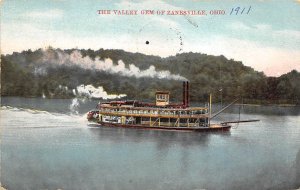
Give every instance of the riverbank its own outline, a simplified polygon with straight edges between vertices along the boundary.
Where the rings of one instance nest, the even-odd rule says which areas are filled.
[[[288,107],[295,107],[300,106],[300,104],[297,104],[292,101],[288,100],[262,100],[248,99],[244,99],[240,98],[240,100],[234,105],[251,106],[269,106]],[[77,98],[75,96],[73,97],[54,97],[50,98],[46,97],[42,97],[26,96],[27,97],[21,96],[0,96],[0,106],[1,104],[1,99],[4,98],[21,98],[36,99],[55,100],[60,100],[58,99],[65,100],[71,100],[75,98]],[[226,105],[235,100],[233,99],[231,100],[226,100],[221,103],[224,105]],[[197,102],[193,101],[190,103],[195,104],[201,104],[201,103],[205,104],[207,102]],[[91,98],[92,100],[97,101],[107,101],[107,100]],[[214,103],[212,104],[220,104],[220,101],[216,100],[212,102]],[[142,101],[151,102],[151,100],[150,100],[144,100]],[[84,99],[84,97],[77,97],[79,99]],[[124,99],[117,99],[120,100],[126,100]],[[176,102],[176,100],[171,101],[174,102]]]

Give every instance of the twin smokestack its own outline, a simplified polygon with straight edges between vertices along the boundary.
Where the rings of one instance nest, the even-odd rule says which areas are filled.
[[[189,107],[189,100],[190,102],[189,97],[189,83],[188,81],[184,81],[183,84],[183,107]]]

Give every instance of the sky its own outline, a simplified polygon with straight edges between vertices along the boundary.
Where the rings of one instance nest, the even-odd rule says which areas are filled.
[[[97,50],[101,48],[106,49],[122,49],[126,51],[143,53],[149,55],[155,55],[166,57],[185,52],[198,52],[213,55],[223,55],[229,59],[233,59],[253,68],[258,71],[262,71],[268,76],[278,76],[294,69],[300,71],[300,0],[222,0],[96,0],[87,0],[83,1],[65,0],[1,0],[1,54],[9,54],[29,49],[33,50],[50,47],[65,49],[74,48],[92,49]],[[167,11],[175,10],[205,10],[207,15],[166,15]],[[115,15],[112,10],[137,10],[139,15]],[[216,15],[210,14],[210,10],[222,10],[226,14]],[[141,15],[143,10],[153,10],[155,15]],[[111,10],[111,15],[98,14],[98,10]],[[240,7],[238,14],[230,14],[232,8],[236,9]],[[164,15],[158,15],[157,11],[165,10]],[[243,15],[240,11],[245,8]],[[250,9],[248,15],[246,12]]]

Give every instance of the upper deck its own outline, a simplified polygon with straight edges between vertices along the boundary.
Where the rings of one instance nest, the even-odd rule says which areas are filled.
[[[192,118],[198,119],[199,118],[209,118],[208,110],[209,111],[208,107],[189,107],[189,82],[183,82],[183,99],[182,103],[173,104],[169,102],[169,97],[170,93],[167,91],[156,91],[156,99],[155,103],[151,103],[141,102],[135,100],[129,101],[113,101],[99,104],[100,114],[114,116],[142,117],[148,117],[171,118],[183,118],[187,119]]]
[[[172,118],[207,118],[208,116],[208,108],[206,107],[190,107],[186,108],[178,107],[172,107],[168,106],[168,107],[149,106],[145,106],[123,105],[112,105],[108,103],[104,103],[99,105],[99,109],[101,114],[107,115],[120,116],[142,117],[151,117]]]

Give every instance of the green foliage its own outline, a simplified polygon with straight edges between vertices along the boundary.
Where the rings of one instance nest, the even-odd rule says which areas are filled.
[[[143,70],[148,69],[151,65],[155,66],[157,71],[168,70],[173,74],[178,74],[189,79],[191,86],[190,91],[191,101],[207,101],[208,93],[214,93],[214,101],[230,101],[238,97],[242,97],[249,102],[262,103],[277,103],[282,102],[287,103],[300,104],[300,73],[294,70],[277,78],[273,77],[267,77],[262,73],[245,66],[240,62],[229,59],[223,56],[215,56],[192,52],[179,54],[165,58],[161,58],[157,56],[150,56],[138,53],[132,53],[121,50],[108,50],[100,49],[96,51],[90,49],[86,50],[79,50],[84,57],[89,56],[93,61],[97,57],[104,59],[108,58],[112,59],[115,65],[120,59],[125,63],[125,67],[129,68],[129,64],[133,64]],[[171,93],[171,101],[182,100],[182,83],[179,81],[164,79],[150,78],[139,78],[122,76],[118,74],[112,74],[102,71],[84,69],[78,66],[72,65],[54,65],[42,62],[44,50],[39,49],[35,51],[30,50],[19,53],[14,53],[11,55],[1,56],[1,96],[18,96],[35,97],[45,95],[50,98],[69,98],[74,96],[73,89],[82,84],[91,84],[96,87],[101,86],[109,93],[121,94],[126,93],[128,99],[140,99],[148,101],[153,100],[156,90],[169,90]],[[58,57],[57,52],[62,52],[71,54],[74,49],[64,50],[49,48],[46,52]]]

